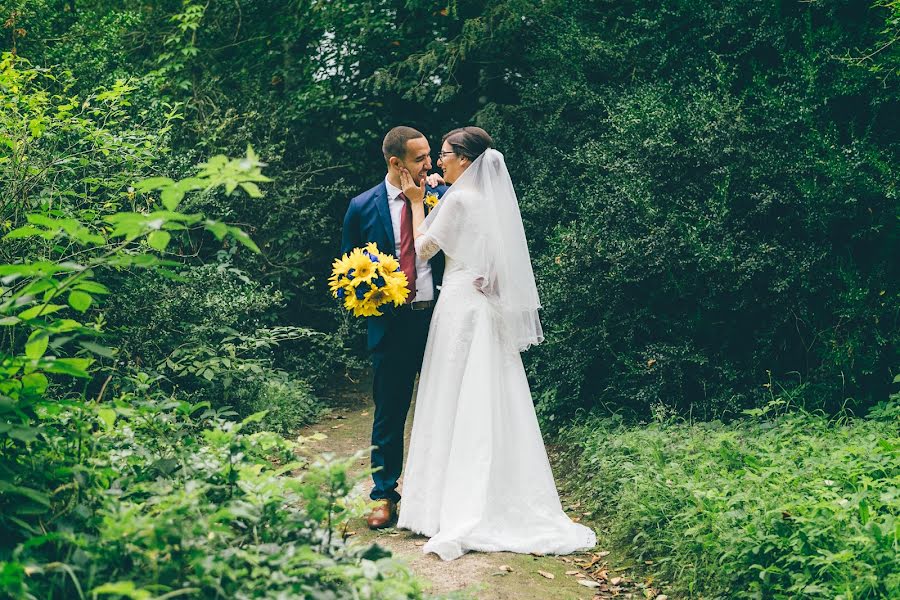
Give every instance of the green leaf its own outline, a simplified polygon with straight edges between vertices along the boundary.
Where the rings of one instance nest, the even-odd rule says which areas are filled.
[[[48,386],[48,379],[41,373],[31,373],[23,376],[21,379],[23,390],[37,395],[42,394]]]
[[[40,368],[49,373],[54,373],[65,374],[77,377],[86,378],[91,378],[87,370],[94,361],[93,359],[83,358],[60,358],[56,359],[45,359],[41,361]]]
[[[46,231],[30,225],[25,225],[9,232],[4,238],[10,240],[15,239],[19,239],[38,236],[46,237]],[[56,233],[52,233],[50,237],[54,237]]]
[[[171,234],[166,231],[158,230],[150,233],[147,239],[150,246],[159,251],[164,251],[166,248],[171,238]]]
[[[11,429],[6,434],[11,438],[28,443],[33,442],[37,440],[37,436],[40,431],[38,428],[20,425],[13,425]]]
[[[92,302],[92,296],[84,291],[74,290],[69,294],[68,301],[69,305],[76,310],[83,313],[89,308]]]
[[[50,507],[50,499],[48,495],[40,491],[27,487],[14,485],[5,481],[0,481],[0,494],[14,494],[23,496],[37,503],[47,507]]]
[[[133,600],[149,600],[154,596],[150,592],[136,587],[134,583],[130,581],[120,581],[118,582],[106,583],[95,588],[90,593],[95,597],[100,594],[107,595],[114,595],[125,596]]]
[[[114,424],[116,419],[116,410],[109,408],[102,408],[98,410],[98,416],[104,424],[106,430],[110,431],[114,428]]]
[[[260,250],[247,233],[237,227],[229,227],[228,230],[235,239],[255,253],[260,253]]]
[[[151,177],[138,182],[134,186],[135,190],[139,192],[147,192],[155,189],[166,188],[176,183],[172,179],[165,177]]]
[[[252,414],[245,418],[242,422],[243,425],[250,423],[257,422],[261,422],[269,411],[268,410],[264,410]]]
[[[78,289],[93,294],[108,294],[109,292],[108,288],[104,285],[95,281],[83,280],[74,285],[74,289]]]
[[[224,223],[218,221],[212,220],[207,220],[204,224],[205,228],[209,231],[215,236],[217,240],[221,240],[228,233],[229,227]]]
[[[161,195],[161,201],[166,208],[173,211],[177,208],[184,196],[184,191],[174,186],[164,189]]]
[[[263,197],[263,194],[256,184],[251,182],[242,182],[240,185],[249,196],[254,198],[258,198]]]
[[[43,330],[35,330],[29,337],[25,347],[25,353],[28,358],[34,360],[42,357],[49,343],[49,334]]]
[[[104,357],[111,358],[115,356],[115,349],[88,341],[78,341],[79,345],[85,349],[93,353]]]
[[[28,320],[54,313],[66,307],[64,305],[46,304],[48,305],[40,304],[25,310],[18,314],[18,317],[23,320]]]

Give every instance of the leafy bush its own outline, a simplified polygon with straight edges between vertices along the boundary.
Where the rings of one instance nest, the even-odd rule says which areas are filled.
[[[691,425],[672,421],[640,427],[623,427],[621,420],[586,418],[565,429],[561,436],[578,468],[578,489],[613,544],[625,546],[636,560],[653,560],[654,575],[674,582],[672,588],[694,598],[822,598],[835,599],[892,598],[900,595],[900,433],[900,395],[874,409],[870,418],[837,423],[809,414],[789,413],[774,417],[760,410],[762,419],[727,425],[717,422]]]
[[[305,380],[295,378],[282,371],[271,371],[258,381],[251,384],[242,386],[230,395],[238,414],[251,414],[262,411],[267,413],[258,426],[264,430],[277,432],[290,437],[302,426],[316,421],[321,412],[322,408],[311,387]]]
[[[121,123],[104,123],[101,115],[69,119],[74,102],[47,94],[36,85],[37,71],[19,68],[17,58],[4,54],[0,79],[0,103],[13,109],[3,115],[3,185],[20,201],[3,242],[15,259],[0,265],[0,324],[4,334],[0,362],[0,596],[17,598],[154,597],[267,598],[303,596],[335,598],[405,598],[420,595],[416,581],[377,547],[348,549],[336,533],[349,514],[345,497],[355,483],[347,474],[348,462],[325,463],[296,458],[296,445],[271,432],[248,433],[267,418],[262,410],[237,423],[228,419],[231,413],[160,390],[161,375],[141,371],[107,339],[100,299],[115,294],[115,284],[139,269],[177,277],[171,269],[183,267],[176,250],[182,241],[208,236],[258,252],[257,246],[241,228],[198,214],[180,212],[184,197],[198,191],[259,194],[256,182],[268,181],[252,148],[240,160],[214,155],[185,179],[136,176],[154,156],[131,163],[126,157],[141,135]],[[207,348],[194,339],[189,357],[169,367],[204,381],[214,365],[269,377],[262,396],[277,404],[306,402],[273,422],[287,428],[286,419],[307,418],[312,401],[305,386],[240,355],[243,350],[269,347],[295,334],[295,329],[269,327],[246,334],[231,329],[221,348]],[[55,153],[60,151],[54,136],[65,136],[99,160],[61,169],[59,180],[94,185],[85,193],[70,193],[54,179]],[[123,155],[110,161],[111,175],[90,174],[90,166],[121,147]],[[109,96],[108,116],[127,100],[125,88]],[[113,194],[127,205],[98,201],[92,194]],[[144,286],[146,296],[155,297],[155,286]],[[36,190],[43,177],[45,200]],[[236,364],[223,361],[222,354],[238,359]]]
[[[888,391],[897,343],[897,216],[900,80],[883,74],[896,68],[896,43],[874,58],[886,61],[880,74],[847,59],[863,48],[877,49],[897,37],[894,10],[841,0],[800,2],[604,1],[545,2],[506,0],[455,7],[441,35],[399,67],[387,66],[381,81],[395,90],[438,99],[446,115],[466,104],[504,152],[519,196],[541,293],[547,342],[526,353],[530,377],[541,394],[544,425],[560,422],[582,408],[604,407],[646,418],[655,404],[693,418],[731,418],[768,400],[768,384],[790,390],[809,410],[850,408],[861,414]]]

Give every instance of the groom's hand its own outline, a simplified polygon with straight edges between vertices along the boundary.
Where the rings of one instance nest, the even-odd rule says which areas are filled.
[[[422,203],[425,196],[425,190],[426,178],[422,177],[420,181],[416,182],[407,169],[402,168],[400,172],[401,185],[404,195],[413,203]]]

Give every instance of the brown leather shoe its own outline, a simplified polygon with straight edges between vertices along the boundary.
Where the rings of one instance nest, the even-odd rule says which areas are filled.
[[[370,529],[381,529],[389,526],[395,521],[397,505],[393,500],[386,499],[378,501],[377,505],[372,511],[367,518],[367,523]]]

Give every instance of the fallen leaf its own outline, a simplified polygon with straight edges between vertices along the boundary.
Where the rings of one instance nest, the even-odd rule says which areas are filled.
[[[577,575],[581,574],[581,572],[576,570],[572,570],[564,572],[567,575]]]
[[[361,416],[367,416],[369,415],[369,411],[362,411],[361,414]]]
[[[597,557],[602,558],[608,556],[610,553],[610,551],[603,551],[596,553],[596,555]]]
[[[513,572],[513,570],[510,566],[506,565],[501,565],[498,567],[500,571],[509,572]]]
[[[668,596],[664,594],[660,594],[654,599],[657,600],[668,600]]]
[[[614,577],[610,580],[610,584],[616,586],[620,584],[623,580],[623,578],[621,577]]]
[[[415,545],[419,547],[426,545],[426,541],[417,541],[416,540]]]
[[[343,426],[343,424],[338,424],[331,427],[333,429],[337,429]]]
[[[576,582],[579,583],[579,584],[589,588],[599,588],[601,584],[595,581],[585,579],[581,579]]]
[[[536,572],[547,579],[555,579],[555,576],[551,573],[545,571],[539,570]]]

